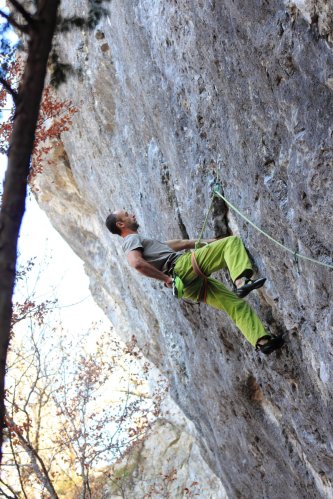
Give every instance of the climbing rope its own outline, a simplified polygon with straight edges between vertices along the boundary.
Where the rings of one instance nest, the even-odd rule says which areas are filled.
[[[208,221],[208,218],[212,209],[214,200],[215,198],[215,193],[213,190],[213,192],[210,205],[208,210],[204,221],[203,226],[199,235],[199,237],[197,241],[196,240],[195,249],[196,249],[200,248],[203,235]]]
[[[215,197],[219,197],[234,211],[249,224],[259,232],[275,244],[282,248],[286,251],[293,255],[295,263],[296,263],[298,267],[298,259],[303,259],[319,265],[333,269],[333,265],[320,261],[299,253],[296,251],[289,248],[280,242],[275,239],[256,225],[239,210],[229,201],[222,195],[221,190],[221,184],[216,184],[213,188],[212,200],[198,241],[199,242],[204,232],[207,222],[209,214],[212,208],[213,202]]]

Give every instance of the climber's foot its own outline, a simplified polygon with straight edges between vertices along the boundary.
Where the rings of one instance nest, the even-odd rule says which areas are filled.
[[[235,293],[239,298],[243,298],[249,294],[252,290],[257,289],[263,286],[266,280],[266,278],[262,278],[254,280],[252,280],[248,278],[240,278],[242,279],[237,279],[235,283],[236,285]]]
[[[257,341],[255,349],[265,354],[269,354],[283,346],[284,342],[282,335],[278,336],[271,335],[267,335],[262,337]]]

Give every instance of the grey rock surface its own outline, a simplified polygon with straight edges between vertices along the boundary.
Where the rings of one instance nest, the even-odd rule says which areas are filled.
[[[198,236],[208,204],[211,186],[218,173],[227,198],[254,222],[289,247],[314,258],[332,264],[333,222],[332,216],[333,102],[332,5],[328,2],[177,0],[112,0],[109,13],[94,32],[76,31],[58,40],[64,61],[71,63],[81,76],[60,89],[62,97],[71,98],[80,110],[69,133],[63,135],[63,145],[52,153],[56,163],[40,176],[38,198],[52,222],[86,264],[93,294],[125,341],[134,333],[143,352],[170,380],[174,400],[195,425],[203,456],[223,483],[230,498],[292,498],[333,497],[332,372],[332,270],[300,260],[300,274],[290,255],[268,241],[218,201],[206,232],[207,237],[239,233],[250,252],[260,273],[268,278],[266,287],[247,298],[272,332],[285,332],[286,345],[282,352],[266,358],[256,353],[224,314],[202,306],[175,301],[168,290],[130,269],[123,258],[120,239],[106,232],[103,221],[110,210],[122,208],[135,212],[145,234],[161,239]],[[67,4],[67,14],[82,10],[82,2]]]
[[[200,497],[208,499],[228,499],[219,480],[211,471],[201,457],[199,449],[193,437],[182,431],[178,425],[174,425],[168,420],[159,419],[153,426],[151,430],[143,442],[132,449],[131,453],[115,466],[114,474],[119,480],[113,480],[105,489],[105,497],[112,499],[122,498],[131,499],[150,497],[158,499],[167,497],[175,499],[189,497]]]

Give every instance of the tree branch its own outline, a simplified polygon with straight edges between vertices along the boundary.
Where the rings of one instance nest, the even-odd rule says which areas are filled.
[[[14,102],[16,105],[17,101],[18,95],[15,90],[13,90],[9,83],[4,79],[1,76],[0,78],[0,82],[8,93],[12,96]]]
[[[13,497],[6,495],[3,489],[1,488],[0,487],[0,492],[4,493],[5,494],[4,497],[11,499],[19,499],[19,497],[14,490],[10,485],[6,483],[0,478],[0,483],[2,483],[13,495]]]
[[[8,0],[19,13],[20,13],[30,26],[33,24],[33,18],[17,0]]]
[[[28,25],[23,25],[17,22],[13,17],[13,16],[7,14],[1,10],[0,11],[0,15],[6,19],[10,24],[20,30],[20,31],[24,33],[28,33],[29,32],[29,28]]]
[[[9,438],[10,446],[12,454],[16,469],[18,475],[22,493],[23,493],[25,499],[29,499],[28,498],[26,494],[22,478],[20,469],[19,464],[17,460],[16,452],[15,452],[12,440],[12,434],[10,430],[9,431]]]
[[[42,458],[36,451],[29,441],[25,437],[9,415],[7,415],[7,426],[10,425],[10,430],[14,432],[20,443],[25,450],[29,456],[31,465],[37,477],[40,481],[43,486],[47,489],[52,499],[60,499],[56,492],[54,488],[48,472],[44,462]]]
[[[0,493],[2,493],[4,498],[7,499],[18,499],[18,496],[17,495],[13,496],[10,496],[6,494],[4,490],[0,487]],[[7,485],[6,486],[9,488]],[[9,490],[11,490],[10,488]]]

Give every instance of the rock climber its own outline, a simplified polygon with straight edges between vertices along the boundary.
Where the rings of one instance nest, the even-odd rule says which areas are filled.
[[[166,287],[172,288],[176,276],[184,286],[184,297],[195,302],[202,301],[215,308],[225,311],[230,317],[246,338],[257,350],[265,354],[269,354],[283,345],[284,341],[282,337],[268,334],[259,318],[247,302],[242,299],[250,292],[263,286],[265,278],[252,280],[253,272],[250,260],[241,239],[235,236],[231,236],[220,239],[213,239],[202,241],[202,246],[193,252],[185,251],[196,248],[196,240],[170,240],[163,243],[155,239],[146,238],[138,233],[139,225],[135,215],[131,214],[124,210],[112,212],[106,219],[106,225],[110,232],[123,238],[122,247],[131,266],[145,276],[162,281]],[[230,291],[219,281],[210,277],[210,274],[227,267],[234,285],[234,292]]]

